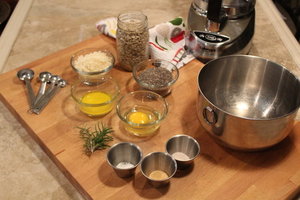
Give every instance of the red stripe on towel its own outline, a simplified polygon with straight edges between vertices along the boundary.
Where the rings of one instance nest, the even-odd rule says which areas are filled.
[[[153,42],[149,42],[149,44],[151,44],[158,49],[162,51],[164,51],[164,49],[158,46],[154,43]]]

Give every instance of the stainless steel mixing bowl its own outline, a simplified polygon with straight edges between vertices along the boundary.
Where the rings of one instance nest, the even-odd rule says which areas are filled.
[[[266,148],[276,144],[283,140],[289,133],[293,127],[293,123],[300,103],[300,83],[296,76],[280,65],[266,59],[258,57],[245,55],[234,55],[219,58],[211,61],[205,65],[198,75],[199,95],[197,106],[198,116],[202,125],[216,141],[228,147],[243,150],[257,150]]]

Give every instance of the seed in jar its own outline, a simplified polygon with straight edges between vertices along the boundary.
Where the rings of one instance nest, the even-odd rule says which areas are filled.
[[[131,30],[130,26],[127,26],[127,27],[123,29],[119,28],[117,32],[117,43],[118,53],[121,65],[123,67],[127,70],[131,71],[133,66],[143,61],[148,59],[148,46],[149,34],[147,29],[144,29],[140,30],[135,27],[135,31]]]
[[[112,57],[108,56],[105,52],[100,51],[96,51],[88,54],[82,55],[80,55],[74,62],[74,67],[80,71],[87,72],[94,72],[101,71],[107,68],[112,65]]]
[[[153,67],[155,68],[151,68],[147,69],[140,73],[140,74],[138,77],[139,81],[144,83],[145,84],[146,84],[153,88],[162,88],[168,86],[168,85],[173,79],[172,74],[169,70],[162,67]]]

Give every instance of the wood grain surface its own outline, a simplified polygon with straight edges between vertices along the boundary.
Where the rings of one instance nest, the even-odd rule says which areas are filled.
[[[77,78],[70,66],[70,56],[77,51],[89,47],[99,47],[108,49],[116,56],[115,40],[100,35],[78,44],[4,74],[0,75],[0,85],[1,99],[9,109],[22,124],[41,147],[86,199],[186,199],[227,199],[250,199],[289,199],[298,192],[300,183],[300,123],[296,123],[292,133],[281,143],[265,151],[248,153],[236,151],[221,147],[212,140],[201,126],[197,118],[196,104],[198,92],[197,83],[197,75],[203,64],[194,60],[180,70],[180,75],[171,93],[166,99],[169,104],[169,112],[157,134],[149,138],[139,138],[131,136],[125,132],[114,110],[103,118],[90,118],[81,113],[76,107],[74,102],[70,96],[70,86]],[[107,163],[106,158],[107,149],[95,152],[91,157],[84,155],[82,147],[83,143],[79,136],[79,131],[74,127],[87,124],[92,126],[99,121],[112,126],[115,131],[113,134],[114,140],[110,145],[123,141],[133,142],[141,147],[144,155],[156,151],[165,151],[165,142],[172,136],[178,134],[186,134],[195,138],[201,146],[201,153],[195,160],[193,166],[187,170],[177,172],[167,187],[153,188],[142,175],[138,166],[135,176],[125,179],[119,178]],[[32,68],[35,72],[35,78],[41,71],[47,71],[61,76],[69,82],[68,86],[60,91],[40,115],[29,114],[24,84],[15,75],[20,68]],[[138,88],[131,74],[115,67],[110,74],[118,81],[121,87],[121,96]],[[36,77],[32,82],[35,91],[38,91],[39,84]]]

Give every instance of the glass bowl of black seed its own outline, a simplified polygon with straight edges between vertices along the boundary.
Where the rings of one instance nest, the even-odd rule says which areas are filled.
[[[144,61],[134,66],[133,67],[133,76],[138,85],[143,89],[149,90],[154,92],[164,97],[170,94],[172,85],[176,82],[179,76],[179,71],[177,67],[169,61],[157,59],[151,59]]]

